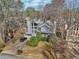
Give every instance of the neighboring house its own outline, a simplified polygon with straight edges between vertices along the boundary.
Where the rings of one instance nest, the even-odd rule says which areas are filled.
[[[41,36],[46,37],[49,35],[49,34],[53,32],[54,34],[56,27],[56,22],[53,22],[53,23],[50,21],[48,21],[44,22],[39,19],[40,20],[33,19],[35,20],[29,20],[29,18],[26,18],[27,22],[26,27],[27,27],[26,31],[27,29],[27,32],[25,32],[25,36],[29,36],[27,37],[31,36],[29,37],[33,36],[37,36],[36,35],[37,32],[41,32],[43,35]]]

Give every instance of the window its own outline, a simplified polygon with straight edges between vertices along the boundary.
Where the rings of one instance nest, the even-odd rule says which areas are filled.
[[[38,24],[33,22],[32,25],[37,26]]]

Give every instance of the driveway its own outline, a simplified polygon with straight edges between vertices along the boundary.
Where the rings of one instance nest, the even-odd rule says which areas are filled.
[[[6,54],[0,54],[0,59],[30,59],[30,58],[18,57],[14,55]]]

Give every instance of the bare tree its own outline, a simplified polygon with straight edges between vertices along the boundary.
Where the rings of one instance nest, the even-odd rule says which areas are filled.
[[[61,13],[65,0],[53,0],[51,4],[47,4],[45,7],[45,12],[50,16],[51,22],[54,18],[55,21],[58,17],[59,19],[61,16],[60,11]]]

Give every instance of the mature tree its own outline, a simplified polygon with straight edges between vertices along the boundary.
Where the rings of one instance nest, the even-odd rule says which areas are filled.
[[[38,11],[31,7],[28,7],[25,11],[25,16],[32,18],[38,18],[39,17],[38,14],[39,16],[39,11]]]
[[[1,17],[0,18],[4,22],[0,23],[0,29],[2,29],[3,31],[0,31],[0,32],[2,32],[2,35],[4,33],[4,35],[3,36],[6,36],[6,34],[5,34],[6,32],[8,33],[7,31],[10,29],[11,30],[11,28],[13,28],[14,26],[17,27],[15,26],[16,25],[15,22],[19,22],[17,20],[18,17],[19,17],[20,20],[20,16],[22,16],[22,10],[23,8],[22,7],[23,7],[23,5],[20,0],[15,1],[15,0],[0,0],[0,6],[2,7],[0,8],[0,15]],[[11,21],[16,20],[16,21],[14,21],[12,24],[10,24]],[[17,16],[19,16],[17,17]],[[2,25],[2,24],[4,24]],[[3,26],[3,25],[5,25]],[[15,17],[16,16],[16,17]],[[7,25],[8,24],[8,25]],[[2,26],[1,26],[2,25]],[[13,26],[12,26],[13,25]],[[12,27],[11,26],[12,26]],[[5,33],[4,33],[5,32]]]

